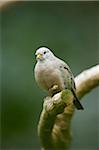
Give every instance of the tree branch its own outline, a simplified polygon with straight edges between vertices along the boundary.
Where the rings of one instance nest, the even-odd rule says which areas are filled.
[[[51,98],[52,97],[47,97],[44,102],[43,109],[42,114],[41,112],[40,120],[38,126],[38,134],[39,136],[42,149],[48,150],[49,149],[68,149],[69,146],[71,141],[71,123],[72,117],[74,113],[75,108],[72,102],[73,101],[73,97],[69,90],[63,90],[63,91],[57,94]],[[97,65],[79,74],[75,79],[77,91],[76,92],[78,98],[81,99],[84,95],[97,86],[99,86],[99,65]]]
[[[99,65],[97,65],[89,69],[84,71],[75,78],[76,88],[77,86],[77,92],[76,90],[78,98],[81,99],[85,94],[89,92],[94,88],[98,86],[99,86]]]

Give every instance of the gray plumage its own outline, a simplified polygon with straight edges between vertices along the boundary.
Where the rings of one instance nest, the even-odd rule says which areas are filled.
[[[34,74],[35,72],[35,77],[36,81],[40,87],[46,91],[52,96],[57,93],[63,90],[64,89],[70,89],[72,92],[74,96],[74,100],[73,102],[77,109],[83,109],[83,106],[82,106],[77,98],[75,93],[76,89],[73,75],[68,65],[63,61],[55,56],[49,49],[45,47],[40,47],[36,52],[37,63],[35,67]]]

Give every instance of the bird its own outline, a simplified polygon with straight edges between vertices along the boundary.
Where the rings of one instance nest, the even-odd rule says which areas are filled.
[[[73,74],[72,73],[69,66],[62,60],[55,55],[52,51],[52,50],[47,47],[43,46],[37,49],[35,53],[37,62],[34,69],[34,73],[35,79],[39,87],[40,87],[47,92],[51,97],[55,95],[57,93],[61,92],[63,90],[67,89],[71,91],[73,95],[74,99],[73,98],[73,103],[78,110],[82,110],[84,109],[82,105],[78,99],[76,95],[76,87]]]

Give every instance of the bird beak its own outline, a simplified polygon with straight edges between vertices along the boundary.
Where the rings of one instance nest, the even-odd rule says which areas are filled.
[[[37,55],[37,59],[42,59],[43,55],[40,53],[38,54]]]

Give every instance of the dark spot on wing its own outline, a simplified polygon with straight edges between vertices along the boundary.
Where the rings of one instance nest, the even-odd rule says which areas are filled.
[[[64,84],[65,89],[67,89],[67,83],[65,81]]]
[[[62,68],[62,66],[59,67]]]
[[[69,70],[68,68],[64,66],[64,69]]]
[[[71,83],[73,88],[76,89],[75,81],[74,81],[72,77],[71,78]]]
[[[60,66],[60,68],[65,68],[63,69],[70,70],[65,66]]]

